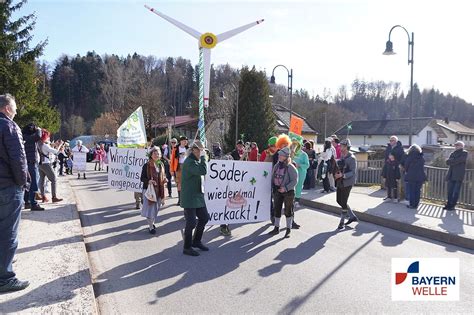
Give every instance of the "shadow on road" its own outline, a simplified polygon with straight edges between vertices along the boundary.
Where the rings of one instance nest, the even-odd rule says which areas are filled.
[[[294,298],[285,306],[277,314],[293,314],[302,306],[331,278],[346,264],[359,252],[365,247],[371,243],[381,232],[377,232],[368,240],[362,245],[358,248],[343,261],[338,265],[327,275],[316,285],[308,292],[302,296],[298,296]],[[342,298],[338,296],[334,298]],[[346,296],[343,294],[341,295],[344,297]],[[325,233],[331,233],[330,231]]]
[[[77,272],[54,280],[44,284],[32,290],[25,290],[25,294],[16,298],[11,299],[5,302],[0,304],[0,312],[3,314],[20,312],[32,308],[37,308],[55,304],[73,299],[77,294],[76,290],[85,289],[90,283],[86,280],[90,278],[89,270],[85,269]],[[65,290],[65,283],[67,283],[70,290]],[[1,293],[5,295],[10,293]]]
[[[295,248],[288,248],[282,251],[274,260],[279,260],[279,262],[271,265],[259,270],[259,275],[263,277],[267,277],[279,272],[280,272],[285,265],[296,265],[301,263],[309,259],[314,255],[320,250],[325,247],[325,244],[329,238],[339,233],[338,231],[330,231],[326,232],[320,233],[310,238],[306,241],[301,243]]]
[[[108,294],[180,276],[178,280],[172,284],[157,291],[156,295],[157,299],[168,296],[197,283],[201,283],[215,279],[234,271],[244,262],[282,240],[282,238],[269,239],[268,235],[262,234],[268,226],[262,226],[250,235],[236,240],[221,237],[208,243],[210,252],[203,252],[199,258],[184,256],[182,252],[183,241],[179,241],[175,246],[167,248],[158,253],[135,261],[131,263],[124,264],[98,275],[94,288],[97,296]],[[207,232],[204,237],[206,242],[209,236]],[[158,301],[152,301],[151,305]]]

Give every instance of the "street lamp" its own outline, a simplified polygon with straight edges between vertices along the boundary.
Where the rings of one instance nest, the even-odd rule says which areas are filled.
[[[395,53],[393,50],[393,44],[390,39],[392,31],[396,28],[402,28],[406,33],[408,37],[408,64],[411,65],[410,91],[410,99],[409,122],[409,145],[411,146],[412,142],[413,124],[413,79],[414,47],[414,32],[411,33],[411,39],[409,33],[403,26],[399,25],[394,25],[391,29],[389,33],[389,38],[386,44],[386,48],[383,54],[386,55],[394,55]]]
[[[285,68],[288,74],[288,91],[290,95],[289,105],[290,109],[290,120],[288,130],[289,130],[291,122],[292,112],[292,94],[293,74],[293,70],[288,70],[288,68],[286,66],[282,65],[276,65],[272,71],[272,76],[271,74],[270,82],[271,84],[275,84],[275,79],[274,72],[276,68],[281,67]]]
[[[236,93],[236,111],[235,134],[235,143],[237,143],[238,139],[238,123],[239,105],[239,86],[236,87],[233,83],[230,83],[230,84],[234,90],[234,93]],[[224,93],[222,90],[220,93],[220,97],[225,99],[226,98]]]

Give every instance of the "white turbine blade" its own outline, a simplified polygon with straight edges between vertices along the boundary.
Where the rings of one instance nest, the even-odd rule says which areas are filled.
[[[209,99],[210,81],[210,77],[211,57],[211,50],[206,48],[202,48],[203,50],[203,68],[204,66],[203,73],[204,94],[204,106],[207,108],[209,105]]]
[[[236,35],[250,28],[259,24],[263,23],[264,19],[262,19],[255,22],[250,23],[246,25],[239,27],[229,31],[225,32],[221,34],[217,35],[218,43],[223,41]]]
[[[150,7],[147,5],[145,5],[145,9],[146,8],[152,12],[166,20],[192,36],[197,39],[199,39],[201,35],[202,34],[192,28],[174,19],[160,12],[155,9]]]

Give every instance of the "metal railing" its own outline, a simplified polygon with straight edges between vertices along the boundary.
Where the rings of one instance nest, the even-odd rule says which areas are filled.
[[[382,170],[384,164],[384,160],[370,160],[366,161],[357,161],[357,184],[381,184],[381,180]]]
[[[422,190],[422,198],[446,202],[447,200],[447,182],[445,179],[448,169],[428,166],[425,166],[425,172],[427,176],[427,180],[424,184]],[[465,177],[461,189],[458,204],[461,204],[469,206],[474,206],[474,169],[467,169],[465,173]]]
[[[427,176],[427,181],[424,183],[421,194],[421,198],[443,202],[447,202],[447,182],[444,180],[449,169],[429,166],[425,166],[425,172]],[[366,184],[378,185],[382,184],[382,179],[381,177],[384,160],[370,160],[366,161],[357,161],[357,184],[365,185]],[[460,193],[458,204],[474,207],[474,169],[467,169]]]

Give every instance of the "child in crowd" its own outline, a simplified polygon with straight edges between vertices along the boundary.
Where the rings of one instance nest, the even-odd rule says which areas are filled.
[[[401,176],[399,167],[399,163],[395,160],[395,156],[393,154],[389,154],[389,160],[385,164],[382,172],[382,176],[385,180],[385,184],[387,192],[387,196],[382,200],[394,200],[398,198],[397,194],[398,190],[398,182]]]

